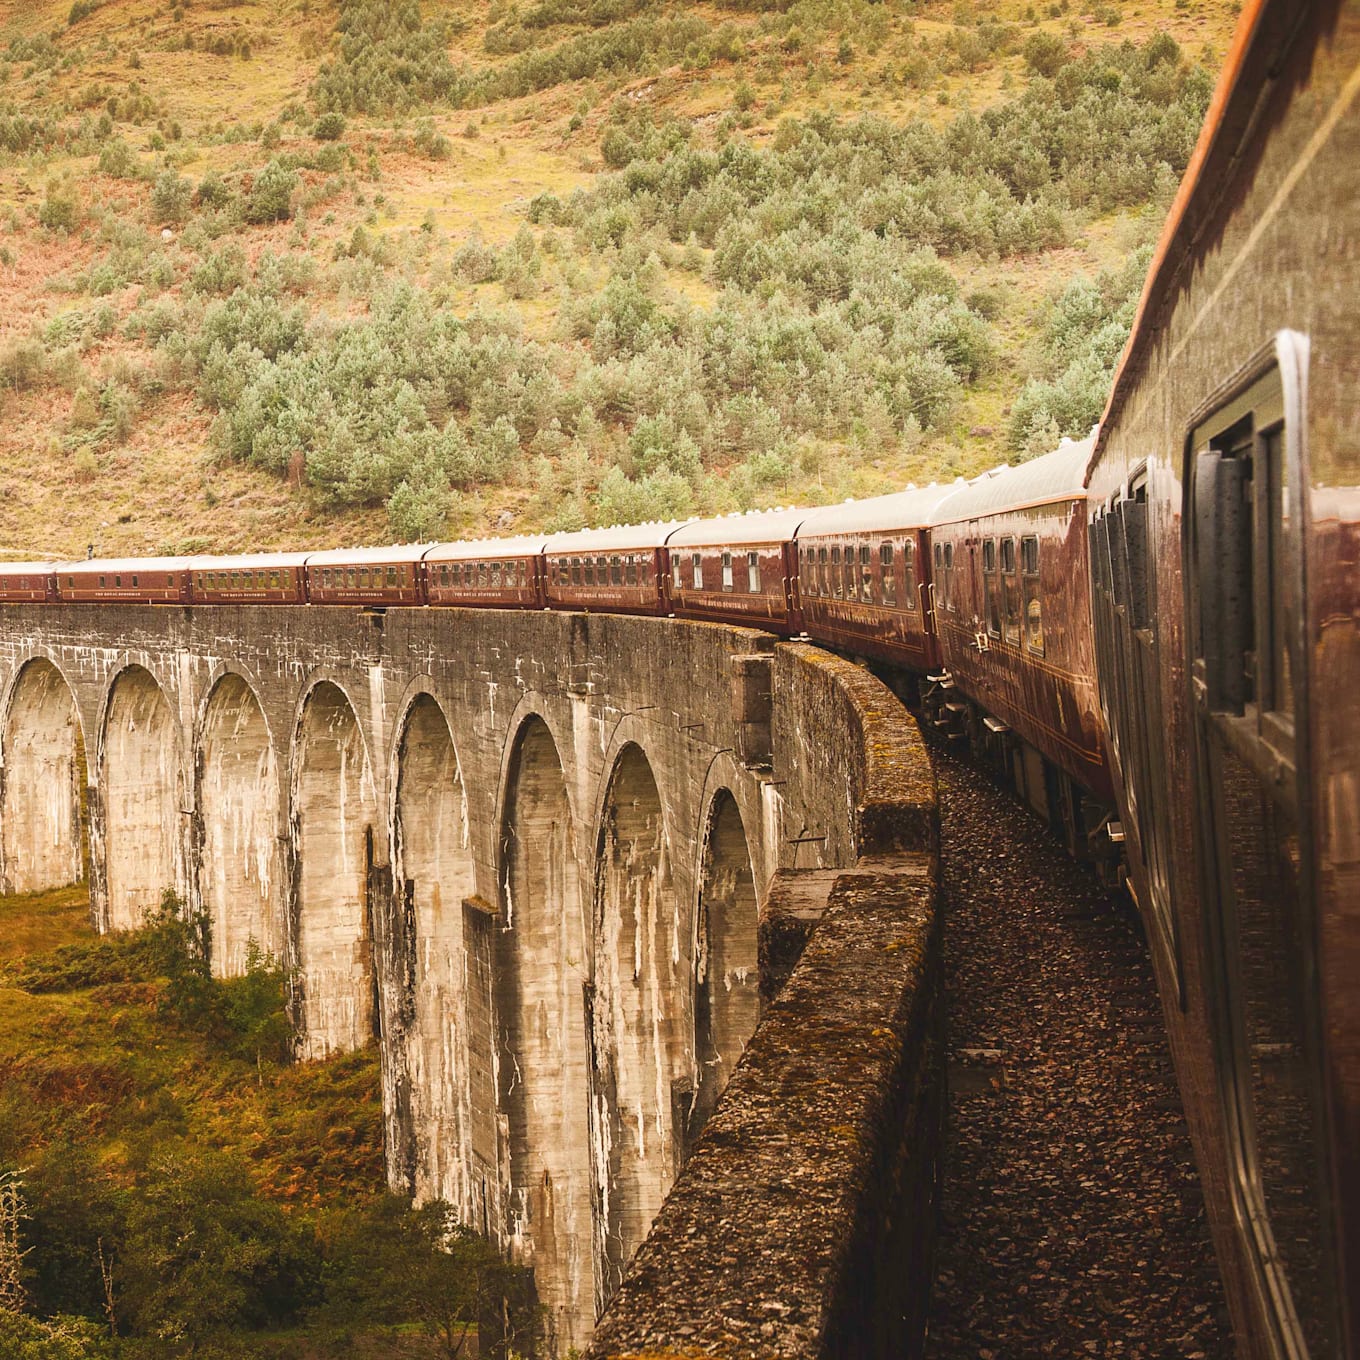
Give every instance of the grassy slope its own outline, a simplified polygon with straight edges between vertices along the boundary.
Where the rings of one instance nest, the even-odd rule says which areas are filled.
[[[195,1034],[167,1021],[157,1010],[160,983],[129,983],[34,995],[13,987],[10,966],[30,957],[94,939],[84,887],[0,899],[0,1056],[0,1129],[7,1152],[22,1148],[29,1162],[51,1144],[68,1139],[88,1146],[102,1166],[131,1175],[141,1149],[167,1137],[238,1153],[249,1160],[261,1191],[286,1203],[312,1205],[339,1195],[365,1195],[383,1187],[381,1115],[376,1052],[369,1050],[335,1060],[260,1071],[215,1049]]]
[[[310,211],[303,231],[290,224],[244,229],[239,239],[250,257],[292,247],[327,263],[357,224],[400,242],[432,224],[436,264],[476,230],[492,245],[508,241],[523,223],[528,200],[546,189],[562,194],[600,174],[599,138],[616,97],[647,102],[703,124],[729,109],[743,80],[755,95],[747,136],[763,141],[782,118],[818,109],[944,120],[965,104],[977,110],[1016,91],[1027,78],[1023,58],[1013,53],[974,73],[945,75],[920,88],[879,77],[922,39],[939,40],[974,7],[1002,20],[1020,20],[1028,6],[1015,0],[973,6],[925,0],[915,6],[846,4],[843,27],[854,39],[853,61],[838,63],[836,20],[794,62],[766,38],[750,43],[740,64],[573,82],[467,113],[433,110],[433,123],[453,141],[452,156],[440,162],[421,158],[388,119],[351,119],[345,140],[377,170]],[[72,413],[74,382],[4,394],[0,432],[0,550],[8,554],[75,554],[93,541],[101,552],[142,552],[174,547],[317,546],[384,539],[389,533],[382,509],[323,515],[299,491],[260,471],[214,460],[209,444],[209,415],[181,389],[144,397],[127,438],[99,452],[97,470],[77,469],[60,436]],[[256,142],[226,144],[212,134],[218,125],[263,123],[305,95],[334,32],[335,5],[312,0],[267,4],[193,0],[179,18],[153,0],[110,0],[68,30],[69,0],[8,0],[0,5],[0,41],[52,30],[63,51],[81,50],[73,69],[30,73],[16,65],[0,95],[20,110],[54,109],[97,82],[118,93],[135,80],[158,107],[155,116],[117,131],[145,157],[156,123],[179,122],[185,135],[169,148],[187,178],[261,166],[271,153]],[[1071,246],[1027,259],[948,261],[968,286],[997,283],[1006,304],[996,326],[1005,347],[1001,365],[969,394],[952,425],[910,457],[868,457],[836,486],[790,485],[788,497],[873,492],[912,476],[974,471],[1005,458],[1005,412],[1031,366],[1038,307],[1055,285],[1115,263],[1149,227],[1118,216],[1083,225]],[[98,175],[95,157],[50,155],[0,159],[0,346],[66,312],[108,303],[123,320],[139,302],[136,284],[97,300],[61,291],[53,283],[89,266],[104,250],[87,231],[67,237],[43,231],[35,220],[48,183],[68,176],[87,203],[123,201],[126,216],[153,238],[148,186]],[[1188,56],[1212,62],[1224,50],[1237,7],[1235,0],[1125,0],[1117,27],[1099,21],[1083,3],[1042,25],[1084,46],[1171,32]],[[531,488],[513,484],[467,498],[451,534],[530,529]],[[451,305],[461,312],[479,303],[520,310],[527,334],[550,338],[556,311],[554,288],[518,304],[494,283],[452,287]],[[482,36],[507,8],[477,0],[449,7],[426,1],[425,13],[455,12],[467,22],[453,59],[477,68],[511,60],[486,56]],[[105,375],[147,351],[116,334],[86,343],[80,359],[90,374]],[[248,39],[252,57],[214,56],[200,49],[214,35]],[[363,299],[324,290],[308,304],[334,315],[351,314]],[[712,291],[692,275],[672,272],[669,287],[701,304]],[[698,5],[686,10],[751,31],[756,16]],[[195,51],[164,51],[168,38],[187,29],[196,36]],[[285,123],[282,150],[316,146]]]

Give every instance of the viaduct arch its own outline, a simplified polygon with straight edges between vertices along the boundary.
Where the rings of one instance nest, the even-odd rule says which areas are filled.
[[[666,620],[489,611],[15,606],[0,608],[0,892],[23,892],[79,879],[88,839],[92,917],[101,929],[133,928],[169,887],[202,907],[212,923],[212,966],[221,976],[243,972],[253,947],[286,961],[297,980],[296,1015],[304,1060],[376,1041],[381,1047],[389,1181],[421,1198],[442,1197],[532,1273],[557,1348],[583,1344],[653,1220],[761,1017],[757,936],[772,880],[785,871],[853,863],[852,799],[803,748],[816,695],[776,686],[774,639],[748,630]],[[88,836],[81,819],[81,779],[88,779]]]

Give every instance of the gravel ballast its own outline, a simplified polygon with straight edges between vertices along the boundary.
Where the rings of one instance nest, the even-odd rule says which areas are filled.
[[[1228,1357],[1234,1350],[1146,945],[1128,904],[1107,894],[1008,793],[951,751],[937,751],[942,826],[949,1087],[940,1242],[926,1353],[929,1360],[1009,1360],[1026,1356]]]

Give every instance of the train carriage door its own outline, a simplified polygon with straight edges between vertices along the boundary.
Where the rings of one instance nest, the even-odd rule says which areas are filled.
[[[1232,1141],[1239,1226],[1247,1245],[1262,1311],[1272,1321],[1281,1356],[1318,1358],[1334,1354],[1336,1299],[1329,1297],[1331,1236],[1322,1090],[1307,764],[1302,607],[1304,596],[1300,511],[1306,484],[1302,449],[1306,342],[1285,332],[1268,369],[1192,430],[1185,486],[1186,582],[1195,732],[1194,801],[1200,820],[1202,885],[1215,977],[1222,1095]]]

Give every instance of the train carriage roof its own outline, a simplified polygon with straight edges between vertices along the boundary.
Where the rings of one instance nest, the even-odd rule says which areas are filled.
[[[318,566],[342,566],[376,564],[387,565],[419,562],[429,550],[430,544],[407,544],[391,546],[329,550],[308,554],[306,564],[309,569]]]
[[[651,522],[638,525],[621,525],[554,535],[547,539],[543,548],[545,554],[551,555],[649,549],[664,546],[675,531],[694,520],[675,520],[663,522]]]
[[[513,558],[542,555],[547,539],[547,535],[540,534],[498,538],[492,538],[436,544],[425,552],[425,561],[430,562]]]
[[[60,564],[52,562],[11,562],[0,560],[0,576],[10,577],[17,576],[44,575],[54,573]]]
[[[1056,450],[1014,467],[1004,465],[968,482],[940,503],[932,519],[932,524],[941,525],[1068,499],[1085,500],[1085,478],[1087,465],[1093,445],[1093,437],[1078,441],[1064,439]]]
[[[61,575],[112,573],[177,572],[190,570],[194,559],[186,556],[176,557],[152,557],[111,559],[89,558],[54,564],[54,569]]]
[[[694,520],[675,530],[667,541],[668,547],[709,546],[719,547],[765,543],[782,543],[794,537],[801,522],[812,512],[805,507],[742,513]]]
[[[927,527],[936,506],[963,483],[932,484],[922,487],[911,485],[901,491],[875,497],[812,509],[806,512],[797,533],[799,539],[854,533],[892,532]]]
[[[303,566],[313,554],[305,552],[285,552],[268,554],[220,555],[194,557],[189,564],[192,572],[212,571],[251,570],[266,568],[285,568]]]

